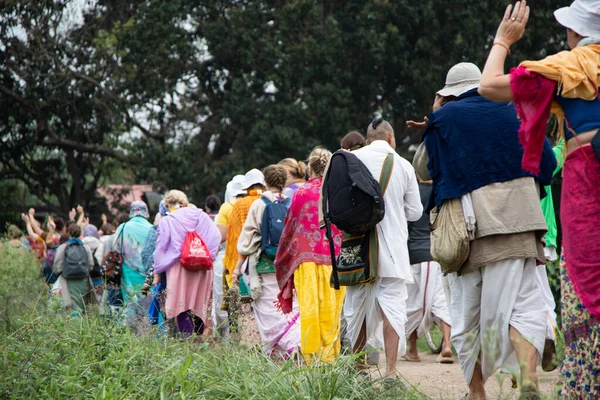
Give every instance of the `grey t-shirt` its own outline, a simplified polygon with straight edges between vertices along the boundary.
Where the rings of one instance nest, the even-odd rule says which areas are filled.
[[[429,214],[424,213],[418,221],[408,223],[408,230],[409,234],[408,243],[409,255],[411,264],[416,264],[433,260],[430,253],[430,229]],[[419,190],[421,199],[424,209],[426,208],[432,191],[432,184],[420,182],[419,185]]]

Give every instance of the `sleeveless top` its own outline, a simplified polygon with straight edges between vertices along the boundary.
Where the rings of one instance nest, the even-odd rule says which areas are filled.
[[[580,99],[565,98],[559,95],[555,98],[562,108],[565,114],[567,122],[575,133],[578,134],[600,128],[600,98],[598,97],[591,101]],[[567,141],[575,136],[567,126],[565,126],[565,137]]]

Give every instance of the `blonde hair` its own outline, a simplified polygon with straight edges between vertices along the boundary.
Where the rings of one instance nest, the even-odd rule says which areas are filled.
[[[290,173],[292,177],[296,179],[300,179],[304,180],[305,178],[307,167],[305,163],[292,158],[286,158],[277,163],[282,166]]]
[[[319,147],[314,148],[310,154],[308,162],[310,171],[318,177],[322,177],[325,171],[325,169],[332,155],[330,151],[324,148],[319,146]]]
[[[186,206],[190,203],[185,193],[179,190],[170,190],[163,199],[165,204],[169,209],[175,206],[180,205]]]
[[[267,187],[275,188],[281,191],[285,186],[287,179],[287,172],[285,168],[281,165],[277,164],[272,164],[274,165],[270,165],[263,170],[263,173]]]

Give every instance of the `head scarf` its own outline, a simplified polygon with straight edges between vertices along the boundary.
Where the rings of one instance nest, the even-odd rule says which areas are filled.
[[[159,206],[159,214],[162,216],[166,216],[168,213],[168,209],[164,201],[165,200],[161,200]]]
[[[134,218],[132,217],[140,216],[147,219],[149,218],[149,215],[148,208],[145,202],[141,201],[135,201],[131,203],[130,209],[129,218]]]
[[[94,237],[98,239],[100,238],[98,230],[94,225],[89,224],[84,228],[83,232],[83,236],[86,237]]]

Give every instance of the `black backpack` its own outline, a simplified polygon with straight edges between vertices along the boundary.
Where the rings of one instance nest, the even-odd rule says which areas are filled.
[[[90,268],[87,251],[83,244],[71,242],[66,245],[64,256],[64,258],[62,274],[65,279],[70,280],[77,280],[84,279],[90,275]]]
[[[362,283],[372,283],[376,277],[377,265],[372,265],[371,256],[378,256],[378,243],[375,228],[385,215],[385,207],[383,195],[389,183],[395,159],[391,153],[385,159],[380,178],[384,190],[365,165],[352,153],[340,150],[333,154],[329,168],[323,182],[322,193],[322,208],[325,222],[326,234],[329,243],[332,262],[331,284],[336,290],[342,286],[351,286]],[[331,227],[332,222],[338,228],[344,232],[344,237],[339,260],[336,260]]]
[[[331,223],[344,232],[351,235],[362,235],[368,232],[382,220],[385,214],[385,204],[380,186],[367,167],[352,153],[342,150],[338,150],[332,156],[329,168],[323,182],[322,208],[325,220]]]

